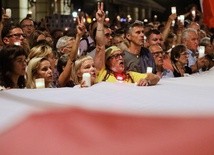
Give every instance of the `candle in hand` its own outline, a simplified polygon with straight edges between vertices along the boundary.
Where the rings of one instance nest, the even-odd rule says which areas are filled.
[[[152,67],[147,67],[147,73],[152,73]]]
[[[86,82],[85,83],[85,86],[90,87],[91,85],[91,74],[89,73],[83,73],[82,81]]]
[[[36,88],[45,88],[45,83],[44,78],[37,78],[39,79],[35,79]]]

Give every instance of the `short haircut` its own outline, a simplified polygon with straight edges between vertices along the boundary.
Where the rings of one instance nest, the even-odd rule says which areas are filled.
[[[158,35],[162,33],[157,29],[152,29],[150,30],[147,32],[146,31],[145,35],[148,39],[150,35],[153,34],[154,34]]]
[[[197,31],[195,29],[191,28],[189,28],[185,29],[182,33],[181,38],[182,42],[183,40],[188,38],[189,37],[189,33],[191,33],[192,32],[197,34]]]
[[[18,25],[17,25],[10,21],[8,21],[3,27],[1,34],[2,40],[11,33],[10,32],[10,31],[16,28],[22,28]]]
[[[176,46],[172,48],[171,53],[171,61],[175,63],[177,62],[176,58],[179,58],[181,53],[184,51],[186,51],[186,49],[187,49],[185,45],[181,44],[177,45]]]
[[[137,20],[132,23],[128,24],[127,28],[126,26],[125,34],[130,33],[131,29],[135,27],[144,27],[144,23],[141,21]]]

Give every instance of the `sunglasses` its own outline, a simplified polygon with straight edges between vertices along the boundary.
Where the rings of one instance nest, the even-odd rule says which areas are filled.
[[[119,59],[120,57],[124,57],[125,54],[123,53],[117,53],[119,54],[115,54],[111,56],[110,55],[110,59]]]
[[[152,53],[154,57],[157,57],[161,55],[164,55],[164,52],[162,51],[159,51]]]

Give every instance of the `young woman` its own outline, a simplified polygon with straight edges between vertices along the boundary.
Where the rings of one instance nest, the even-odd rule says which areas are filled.
[[[7,45],[9,46],[5,46],[0,52],[0,85],[6,88],[25,88],[25,77],[24,77],[26,72],[25,71],[27,65],[26,63],[26,59],[27,55],[26,52],[23,47],[14,45]]]
[[[50,88],[51,86],[52,88],[51,83],[53,80],[53,75],[50,62],[49,61],[47,58],[43,58],[42,57],[38,58],[34,58],[29,61],[27,69],[27,80],[26,87],[29,88],[36,88],[36,85],[35,80],[39,78],[44,78],[45,86],[45,88]]]

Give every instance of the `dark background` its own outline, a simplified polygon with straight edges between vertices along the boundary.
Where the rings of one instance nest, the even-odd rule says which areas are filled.
[[[171,14],[171,6],[176,6],[177,10],[177,13],[178,15],[186,13],[189,9],[190,5],[195,4],[197,5],[199,11],[200,10],[201,12],[200,0],[153,0],[155,1],[165,8],[166,8],[166,10],[163,14],[159,15],[158,15],[160,19],[161,19],[165,20],[167,16]]]

